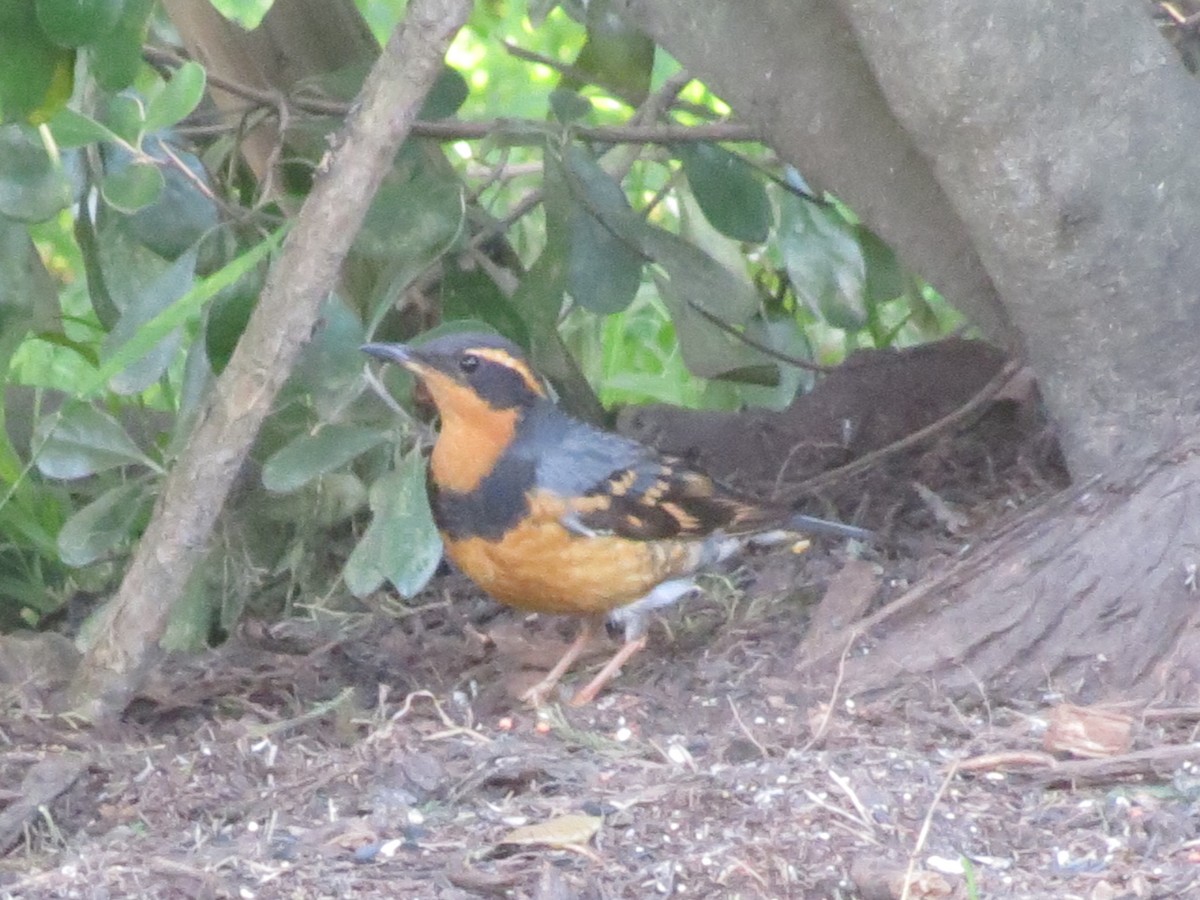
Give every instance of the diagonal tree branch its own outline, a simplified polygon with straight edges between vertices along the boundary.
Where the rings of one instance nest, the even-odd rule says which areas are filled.
[[[411,0],[404,23],[396,30],[364,85],[359,108],[346,125],[340,144],[331,152],[270,275],[263,296],[229,364],[217,382],[207,408],[165,484],[152,519],[136,551],[120,589],[106,609],[69,692],[78,713],[95,722],[118,716],[134,695],[154,661],[170,613],[207,548],[209,537],[231,486],[277,394],[317,322],[319,306],[333,286],[341,263],[399,146],[409,134],[425,96],[441,71],[443,55],[472,8],[469,0]]]

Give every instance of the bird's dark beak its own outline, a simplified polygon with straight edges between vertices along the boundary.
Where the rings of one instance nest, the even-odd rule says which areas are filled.
[[[368,343],[360,347],[361,351],[380,360],[399,364],[411,369],[414,364],[419,364],[419,358],[412,348],[404,344],[378,343]]]

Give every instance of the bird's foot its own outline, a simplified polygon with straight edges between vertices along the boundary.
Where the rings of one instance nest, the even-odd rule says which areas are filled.
[[[612,678],[618,674],[622,666],[635,654],[647,645],[647,637],[643,635],[636,639],[626,642],[593,679],[576,693],[568,703],[573,707],[580,707],[591,703]]]
[[[520,700],[535,707],[540,707],[544,705],[547,699],[555,689],[559,680],[556,676],[553,680],[547,676],[529,688],[520,695]]]

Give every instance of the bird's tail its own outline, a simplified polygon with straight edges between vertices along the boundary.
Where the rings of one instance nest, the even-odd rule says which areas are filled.
[[[809,534],[848,538],[866,542],[873,542],[877,539],[875,533],[869,530],[837,522],[800,514],[795,514],[786,521],[785,527]]]

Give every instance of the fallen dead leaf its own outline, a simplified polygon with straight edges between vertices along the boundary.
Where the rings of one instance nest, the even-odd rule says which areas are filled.
[[[599,830],[602,824],[601,817],[578,814],[572,814],[557,817],[537,824],[518,827],[510,831],[497,842],[500,845],[544,845],[561,848],[573,848],[587,843]]]
[[[1133,718],[1127,714],[1108,709],[1060,704],[1051,710],[1043,744],[1046,751],[1069,754],[1078,757],[1095,759],[1109,757],[1127,753],[1132,745]]]

